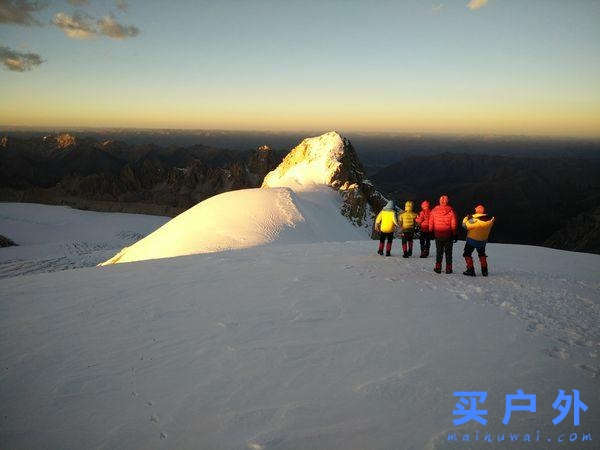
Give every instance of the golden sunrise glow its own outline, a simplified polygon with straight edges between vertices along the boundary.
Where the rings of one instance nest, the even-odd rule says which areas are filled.
[[[110,16],[94,23],[83,16],[47,7],[47,20],[35,19],[53,26],[34,27],[1,24],[10,38],[0,48],[0,91],[0,125],[44,127],[115,127],[265,130],[322,130],[510,134],[600,137],[600,29],[597,18],[598,10],[586,2],[526,2],[522,4],[477,1],[459,6],[441,5],[433,9],[421,2],[389,2],[378,6],[360,2],[310,2],[299,7],[283,4],[277,9],[261,2],[225,2],[206,13],[197,5],[179,6],[166,20],[147,21],[147,17],[163,17],[164,11],[144,2],[147,13],[131,8],[131,25],[122,24]],[[339,17],[341,28],[332,31],[328,17]],[[240,22],[239,17],[254,17]]]
[[[292,107],[283,108],[276,104],[262,103],[228,106],[218,104],[196,105],[185,105],[145,102],[132,104],[124,110],[118,105],[107,102],[78,103],[58,102],[36,104],[32,103],[16,110],[8,108],[6,104],[0,107],[0,123],[17,126],[27,126],[33,123],[43,126],[56,127],[78,126],[85,127],[191,128],[207,128],[251,130],[339,129],[357,131],[389,131],[412,132],[524,134],[580,136],[596,137],[600,135],[600,108],[595,105],[559,105],[549,104],[531,105],[471,104],[467,102],[457,103],[385,105],[323,103],[319,104],[296,104]]]

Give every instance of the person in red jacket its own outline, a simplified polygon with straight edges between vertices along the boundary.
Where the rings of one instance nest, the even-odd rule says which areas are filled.
[[[431,238],[432,236],[429,227],[429,220],[431,211],[429,202],[426,200],[421,203],[421,210],[418,216],[415,220],[419,225],[420,229],[420,245],[421,251],[420,258],[427,258],[429,255]]]
[[[458,236],[457,217],[455,212],[449,204],[449,199],[447,195],[442,195],[439,200],[439,204],[431,212],[429,219],[429,230],[433,233],[436,244],[436,262],[434,270],[437,273],[441,273],[442,260],[445,254],[446,262],[446,274],[452,273],[452,249],[453,243],[457,241]]]

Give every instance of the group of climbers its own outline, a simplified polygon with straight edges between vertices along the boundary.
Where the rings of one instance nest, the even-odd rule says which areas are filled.
[[[434,271],[438,274],[442,272],[442,263],[445,257],[445,274],[453,273],[452,262],[453,244],[458,241],[458,224],[456,212],[449,203],[448,195],[441,195],[439,202],[432,210],[428,201],[422,201],[420,214],[413,212],[413,201],[406,201],[403,213],[396,216],[394,201],[388,201],[386,205],[378,215],[375,222],[375,228],[380,234],[379,254],[383,255],[384,245],[387,240],[385,256],[390,256],[395,230],[400,229],[402,243],[403,257],[407,258],[412,256],[414,236],[418,230],[421,250],[420,258],[428,258],[431,240],[435,239],[436,254]],[[469,276],[475,276],[475,270],[472,255],[474,250],[477,250],[483,277],[488,275],[487,257],[485,251],[487,241],[495,219],[486,214],[484,206],[477,205],[474,214],[467,215],[462,221],[462,226],[467,232],[466,240],[463,254],[466,264],[466,269],[463,274]]]

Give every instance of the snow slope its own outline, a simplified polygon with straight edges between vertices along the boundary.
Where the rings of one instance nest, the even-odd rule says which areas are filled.
[[[0,235],[5,235],[17,243],[16,247],[0,248],[0,278],[26,274],[89,266],[93,266],[113,255],[115,251],[140,239],[167,221],[168,217],[118,213],[104,213],[79,210],[64,206],[55,206],[26,203],[8,203],[0,202]]]
[[[295,191],[288,187],[274,188],[247,189],[228,192],[209,198],[186,211],[167,223],[144,239],[123,250],[102,265],[201,253],[207,253],[231,249],[257,246],[275,242],[283,242],[287,243],[354,240],[366,237],[363,232],[349,224],[339,212],[340,199],[338,193],[325,186],[315,186],[308,191]]]
[[[355,449],[492,448],[597,448],[600,415],[599,364],[600,256],[531,247],[493,244],[489,247],[491,274],[489,278],[433,274],[431,260],[376,256],[374,241],[269,246],[96,268],[87,268],[3,279],[0,288],[0,448],[23,449],[50,448]],[[485,427],[471,423],[455,428],[452,423],[456,390],[485,390],[489,422]],[[543,443],[462,444],[446,442],[447,432],[534,433],[540,429]],[[556,427],[550,421],[558,414],[550,407],[559,389],[579,389],[589,411],[581,413],[581,427],[573,427],[571,415]],[[514,412],[509,426],[502,425],[505,395],[520,389],[537,394],[538,413]],[[556,443],[559,434],[572,432],[593,434],[593,442]]]
[[[305,139],[289,153],[280,166],[266,176],[262,188],[237,190],[218,195],[201,202],[178,216],[144,239],[122,250],[102,264],[103,265],[243,248],[274,243],[285,243],[342,241],[368,238],[367,232],[352,225],[341,213],[342,200],[338,192],[329,187],[332,177],[341,164],[340,160],[344,151],[344,140],[337,132],[330,132],[318,137]]]

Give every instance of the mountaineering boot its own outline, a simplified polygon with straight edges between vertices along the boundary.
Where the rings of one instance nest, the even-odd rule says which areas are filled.
[[[422,258],[426,258],[425,252],[421,252],[419,257]]]
[[[472,257],[468,256],[465,256],[466,265],[466,269],[463,273],[464,275],[469,276],[475,276],[473,261]]]
[[[390,242],[388,242],[386,246],[386,256],[390,256],[391,255],[391,251],[392,243]]]
[[[437,274],[441,274],[441,263],[436,263],[435,265],[434,272],[439,273]]]
[[[446,268],[445,273],[447,274],[451,274],[453,272],[452,269],[452,264],[446,264]]]
[[[480,256],[479,259],[480,260],[482,276],[487,277],[488,275],[488,269],[486,256]]]
[[[383,250],[378,250],[378,252],[377,252],[379,255],[383,255]]]
[[[409,257],[409,253],[406,251],[404,251],[403,254],[403,258],[407,258]]]
[[[376,252],[380,255],[383,255],[384,242],[380,242],[378,252]]]
[[[413,245],[412,241],[408,243],[408,256],[411,257],[413,253]]]

